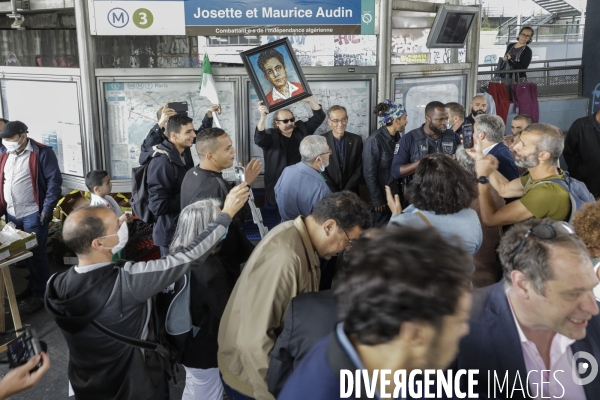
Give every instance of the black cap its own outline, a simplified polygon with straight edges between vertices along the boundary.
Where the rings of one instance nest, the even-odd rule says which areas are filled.
[[[11,121],[6,123],[0,133],[0,138],[10,138],[16,135],[26,133],[28,132],[28,128],[23,122],[19,121]]]

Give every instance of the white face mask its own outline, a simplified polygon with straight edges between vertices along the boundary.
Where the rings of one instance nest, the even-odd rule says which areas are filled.
[[[326,165],[322,160],[322,158],[320,162],[319,160],[319,168],[321,172],[324,172],[328,166],[329,165],[329,161]]]
[[[22,144],[20,141],[21,138],[19,138],[19,140],[15,142],[11,142],[4,140],[2,144],[5,146],[8,152],[13,152],[17,151]]]
[[[119,240],[118,244],[111,249],[112,254],[116,254],[117,253],[124,248],[128,241],[128,228],[126,223],[122,223],[117,233],[118,234],[109,235],[102,237],[104,238],[113,236],[117,235],[119,239]]]

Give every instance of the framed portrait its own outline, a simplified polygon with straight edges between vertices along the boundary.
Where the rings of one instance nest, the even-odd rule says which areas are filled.
[[[259,98],[271,112],[289,105],[312,95],[311,91],[301,69],[288,39],[285,38],[239,53]]]

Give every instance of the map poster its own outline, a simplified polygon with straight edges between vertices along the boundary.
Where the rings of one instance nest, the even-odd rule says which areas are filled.
[[[105,128],[108,138],[107,149],[108,151],[111,179],[131,179],[131,169],[140,165],[138,162],[141,151],[141,145],[149,132],[157,122],[157,110],[169,102],[188,101],[188,114],[194,121],[194,126],[197,130],[200,126],[207,110],[212,105],[207,98],[200,96],[199,82],[111,82],[104,85],[107,110],[107,124]],[[222,114],[217,116],[221,126],[231,137],[234,147],[236,147],[236,119],[234,82],[216,82],[219,99],[222,109]],[[196,151],[194,146],[192,153],[195,163],[199,162]]]

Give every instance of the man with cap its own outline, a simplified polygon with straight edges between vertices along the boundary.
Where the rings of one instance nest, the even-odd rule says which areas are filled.
[[[0,215],[5,215],[7,223],[12,221],[17,229],[36,234],[38,246],[30,250],[34,255],[26,260],[30,275],[27,288],[16,295],[18,301],[33,295],[31,303],[26,309],[26,313],[34,313],[43,307],[43,298],[49,274],[49,266],[46,251],[49,223],[52,219],[53,211],[61,195],[62,178],[57,158],[52,148],[27,137],[28,129],[22,121],[12,121],[5,124],[0,134],[3,141],[0,147]]]
[[[394,151],[397,147],[401,134],[407,123],[407,114],[402,104],[397,104],[386,99],[385,101],[376,105],[373,112],[378,116],[381,127],[372,133],[364,143],[363,150],[363,173],[370,196],[374,213],[373,226],[378,227],[386,225],[392,215],[387,205],[385,186],[389,186],[394,194],[398,194],[398,184],[390,175]]]

